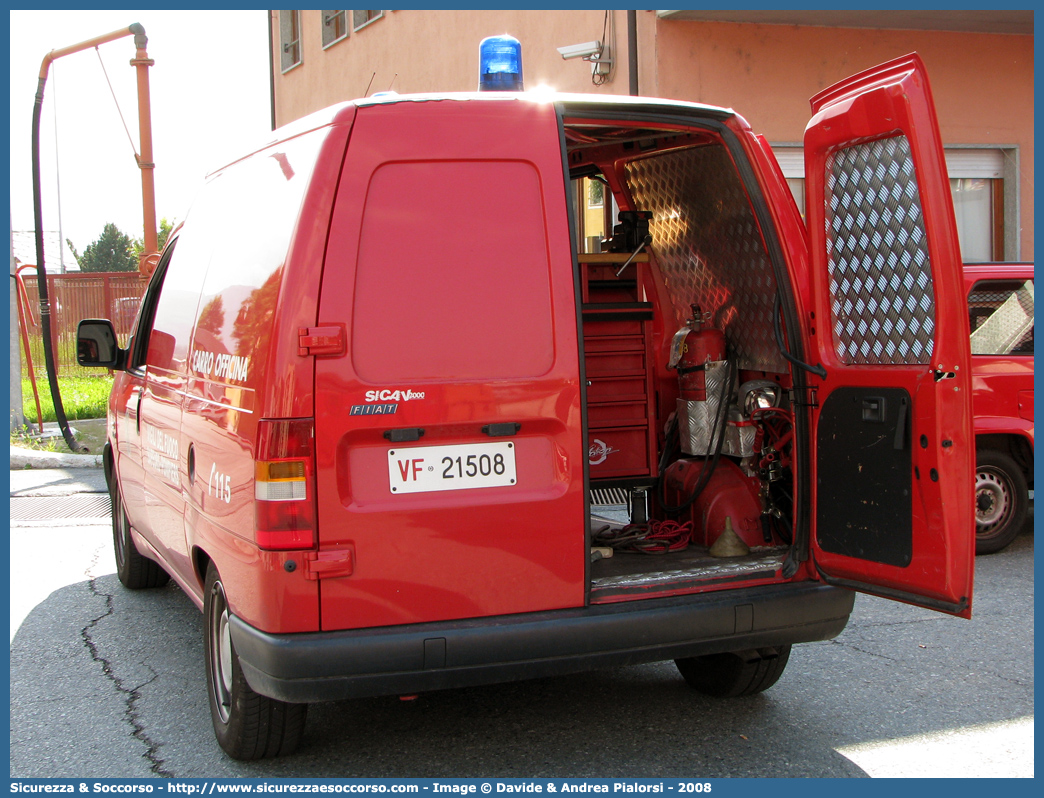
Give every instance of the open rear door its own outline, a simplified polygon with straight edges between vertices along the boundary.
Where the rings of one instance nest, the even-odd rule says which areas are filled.
[[[817,389],[818,408],[814,411],[815,457],[813,554],[821,575],[829,582],[970,618],[974,551],[971,385],[968,321],[961,288],[959,247],[940,135],[923,64],[914,54],[863,72],[818,94],[811,100],[813,115],[804,137],[815,316],[806,323],[828,374]]]

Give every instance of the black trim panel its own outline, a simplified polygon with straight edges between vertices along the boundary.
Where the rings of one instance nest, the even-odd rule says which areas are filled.
[[[651,302],[625,302],[621,303],[586,303],[582,304],[582,311],[587,312],[610,311],[626,311],[636,314],[642,314],[647,313],[651,316],[653,312],[653,306]]]
[[[911,564],[913,555],[912,455],[908,432],[912,396],[903,388],[841,386],[828,395],[821,408],[816,442],[819,474],[819,491],[816,511],[818,544],[824,551],[902,568]]]
[[[909,592],[872,584],[863,583],[853,580],[831,577],[820,570],[817,565],[817,570],[822,578],[832,584],[852,590],[896,601],[900,601],[929,609],[954,615],[959,615],[968,609],[970,603],[967,597],[962,597],[961,601],[956,603],[940,600]]]
[[[593,669],[768,646],[830,639],[842,632],[854,603],[854,593],[812,581],[518,615],[345,631],[276,635],[255,629],[237,617],[231,619],[232,638],[248,683],[256,692],[278,699],[297,703],[411,693],[549,676]],[[435,644],[444,655],[435,663],[424,655]]]
[[[617,321],[651,321],[654,317],[653,311],[633,310],[612,311],[585,305],[583,312],[583,319],[587,321],[597,322],[602,321],[606,322]]]

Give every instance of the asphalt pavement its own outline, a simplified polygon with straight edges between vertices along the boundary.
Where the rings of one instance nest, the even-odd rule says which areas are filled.
[[[327,703],[310,707],[303,745],[293,757],[242,764],[226,758],[213,740],[204,684],[201,614],[174,584],[155,590],[127,591],[116,580],[101,468],[51,471],[12,471],[10,745],[11,777],[621,777],[713,778],[953,776],[1030,777],[1034,774],[1033,521],[1005,552],[977,558],[973,620],[967,621],[872,597],[859,596],[849,627],[834,641],[797,646],[779,683],[764,694],[731,701],[711,700],[690,691],[670,662],[619,668],[578,675],[426,694],[406,703],[395,697]],[[81,507],[87,516],[34,518],[29,502],[54,502],[64,514]]]

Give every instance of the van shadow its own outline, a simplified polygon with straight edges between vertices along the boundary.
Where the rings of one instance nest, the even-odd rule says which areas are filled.
[[[970,625],[885,601],[857,616],[838,640],[795,647],[789,667],[775,686],[762,695],[721,702],[690,691],[672,663],[637,665],[568,676],[424,694],[409,702],[392,697],[313,704],[299,753],[276,760],[242,764],[226,758],[214,741],[206,697],[200,612],[177,587],[128,592],[112,574],[57,590],[31,612],[11,643],[11,775],[46,766],[50,776],[301,777],[665,777],[690,778],[866,777],[866,773],[836,750],[875,740],[910,737],[972,724],[1010,720],[1032,713],[1032,675],[1027,701],[975,702],[976,690],[995,690],[1002,673],[966,673]],[[914,651],[894,650],[893,629],[912,630],[931,643],[933,668],[926,674]],[[1010,555],[993,555],[997,574],[1028,556],[1032,570],[1032,536],[1020,537]],[[955,703],[952,678],[961,678],[967,704]],[[987,662],[988,650],[973,656]],[[984,609],[991,616],[988,593]]]
[[[736,702],[718,703],[691,692],[671,663],[633,666],[570,676],[425,694],[410,702],[391,697],[312,704],[301,749],[293,756],[253,763],[233,762],[219,750],[211,728],[203,664],[201,614],[173,584],[157,590],[127,591],[110,575],[58,589],[28,615],[11,644],[11,771],[13,776],[180,777],[578,777],[671,776],[863,775],[830,747],[788,744],[786,709],[770,693]]]

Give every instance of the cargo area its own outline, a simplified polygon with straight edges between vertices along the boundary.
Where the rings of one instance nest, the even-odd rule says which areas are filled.
[[[570,116],[567,108],[564,120],[581,299],[590,512],[589,596],[592,604],[707,589],[735,582],[778,580],[793,538],[794,472],[794,425],[791,369],[782,354],[773,319],[780,315],[776,275],[748,192],[718,120],[708,120],[706,128]]]

